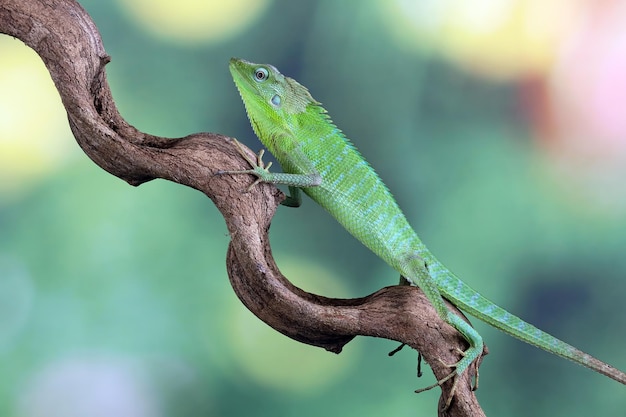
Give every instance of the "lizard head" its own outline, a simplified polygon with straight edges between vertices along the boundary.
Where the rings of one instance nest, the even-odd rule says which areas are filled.
[[[265,126],[279,126],[290,121],[295,116],[306,111],[309,105],[318,105],[306,88],[293,79],[282,75],[274,66],[267,64],[257,64],[236,58],[231,58],[229,66],[230,71],[241,96],[256,134],[260,137],[265,136],[268,132],[263,131]]]

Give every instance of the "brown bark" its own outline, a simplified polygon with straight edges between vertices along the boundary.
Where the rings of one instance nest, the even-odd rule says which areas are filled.
[[[82,7],[72,0],[0,0],[0,32],[19,38],[38,53],[49,70],[66,110],[72,131],[79,145],[90,158],[103,169],[135,186],[157,178],[165,179],[197,189],[209,197],[224,216],[231,238],[227,259],[228,272],[232,286],[243,303],[259,318],[278,331],[298,341],[339,353],[345,344],[358,335],[386,338],[404,343],[421,352],[439,380],[451,371],[441,362],[452,363],[458,360],[457,349],[465,349],[466,343],[456,331],[442,321],[418,288],[395,286],[384,288],[367,297],[355,299],[333,299],[310,294],[292,285],[280,272],[273,259],[268,236],[270,221],[283,195],[273,186],[261,184],[248,193],[241,193],[253,179],[246,176],[215,176],[217,170],[242,169],[247,165],[236,151],[230,138],[216,133],[199,133],[176,139],[159,137],[142,133],[126,122],[118,112],[110,92],[104,69],[110,59],[104,49],[97,28]],[[450,409],[438,411],[440,415],[457,416],[484,416],[470,387],[470,378],[467,371],[459,381]],[[443,384],[440,404],[447,399],[452,383]],[[411,395],[412,387],[407,387],[407,395]]]

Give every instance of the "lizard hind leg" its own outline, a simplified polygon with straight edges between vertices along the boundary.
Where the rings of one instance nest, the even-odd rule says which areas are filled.
[[[459,376],[465,372],[475,359],[479,357],[483,349],[483,343],[482,338],[473,327],[459,316],[448,309],[441,294],[435,278],[431,275],[425,262],[422,258],[415,254],[411,254],[402,258],[401,267],[402,275],[422,290],[442,319],[457,330],[466,340],[469,344],[469,348],[463,352],[459,361],[451,365],[446,365],[456,369],[439,381],[433,386],[440,386],[446,381],[455,376]],[[454,382],[454,389],[459,379],[458,378]],[[452,399],[448,398],[448,405]],[[451,391],[451,397],[455,391]]]

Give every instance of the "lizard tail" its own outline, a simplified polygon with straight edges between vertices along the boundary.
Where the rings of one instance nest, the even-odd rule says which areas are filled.
[[[626,373],[621,371],[602,361],[539,329],[507,311],[484,297],[455,276],[441,264],[437,261],[435,269],[431,263],[429,269],[441,287],[442,294],[460,309],[498,329],[527,343],[582,365],[626,385]]]

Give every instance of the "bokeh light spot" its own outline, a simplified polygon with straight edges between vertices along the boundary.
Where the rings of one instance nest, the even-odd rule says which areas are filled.
[[[58,93],[44,64],[34,51],[19,41],[8,36],[0,36],[0,197],[0,201],[20,193],[29,185],[44,177],[67,160],[72,151],[79,152],[79,148],[73,142],[66,115]]]
[[[269,0],[231,0],[227,1],[213,0],[180,0],[175,2],[167,0],[118,0],[123,9],[145,30],[155,36],[183,43],[194,43],[217,42],[236,34],[244,29],[262,14],[269,4]]]
[[[66,360],[52,363],[35,374],[19,399],[18,415],[26,417],[81,417],[85,416],[98,417],[123,416],[146,417],[159,417],[163,415],[150,388],[135,369],[120,359],[73,358]]]
[[[498,79],[513,79],[544,72],[552,65],[559,43],[577,24],[580,14],[579,4],[572,4],[566,0],[555,0],[548,2],[537,0],[486,0],[479,2],[469,2],[461,0],[447,0],[416,2],[405,0],[392,0],[380,2],[387,27],[399,45],[407,49],[436,53],[464,68],[487,77]]]

